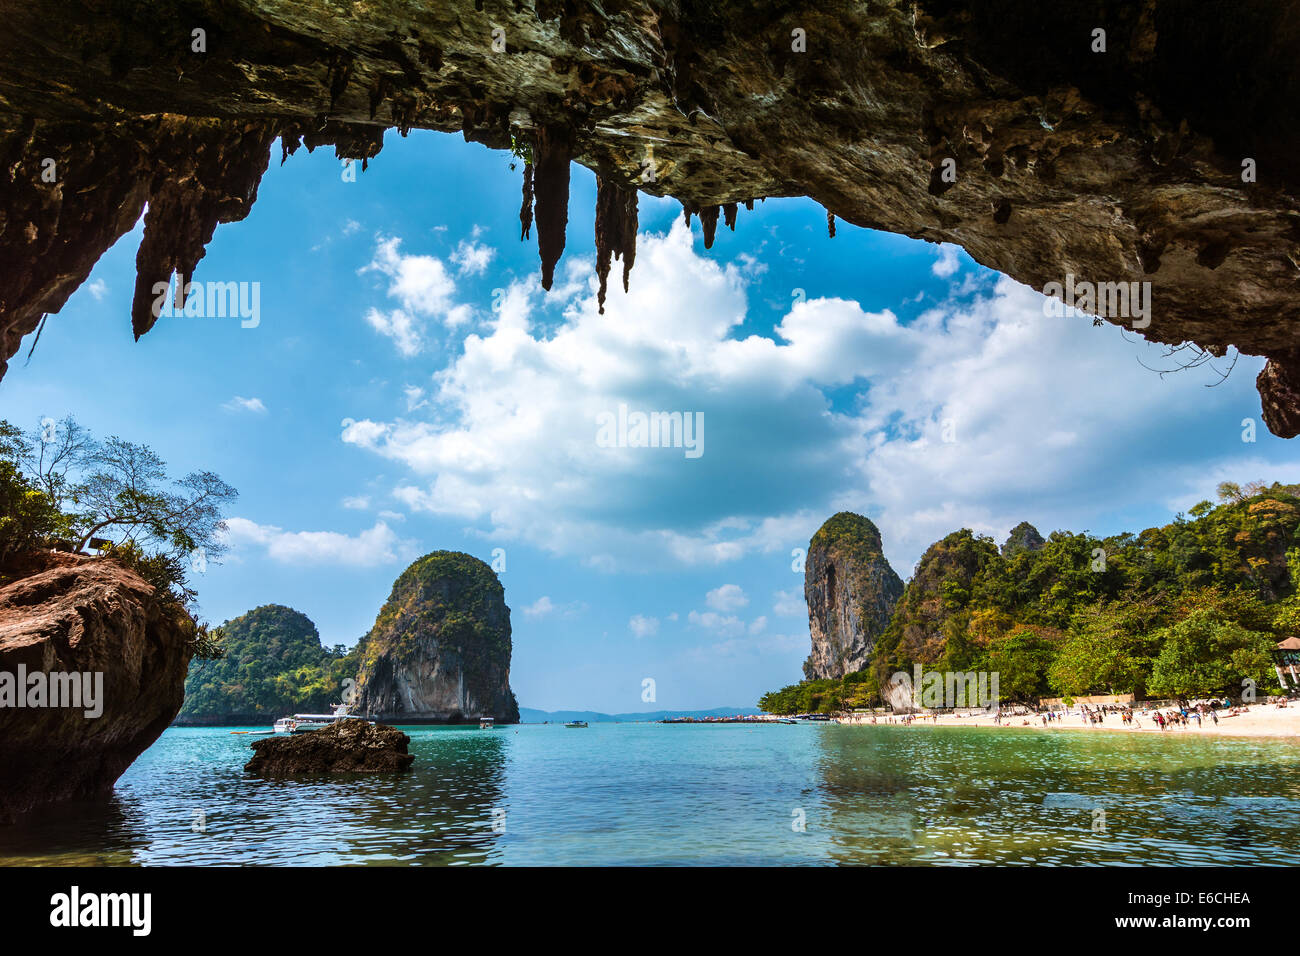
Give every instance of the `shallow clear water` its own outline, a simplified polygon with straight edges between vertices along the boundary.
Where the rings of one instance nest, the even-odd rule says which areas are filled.
[[[281,781],[253,779],[241,771],[254,738],[219,729],[172,728],[122,776],[113,803],[18,827],[0,828],[0,864],[712,864],[1291,864],[1300,841],[1300,741],[894,726],[593,724],[586,730],[534,725],[496,729],[407,727],[416,761],[408,775]]]

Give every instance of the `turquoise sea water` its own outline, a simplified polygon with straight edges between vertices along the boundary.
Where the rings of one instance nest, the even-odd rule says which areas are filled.
[[[451,865],[662,864],[689,865],[804,864],[1293,864],[1300,849],[1300,742],[1283,740],[896,726],[594,724],[586,729],[531,725],[495,729],[407,727],[416,761],[408,775],[278,781],[255,779],[242,772],[253,738],[218,728],[172,728],[122,776],[112,803],[0,830],[2,864],[266,864]]]

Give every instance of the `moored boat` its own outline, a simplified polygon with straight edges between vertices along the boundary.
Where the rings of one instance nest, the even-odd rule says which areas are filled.
[[[574,720],[563,725],[567,728],[588,728],[588,722],[583,720]]]
[[[339,704],[334,706],[332,714],[296,714],[278,719],[273,726],[273,733],[287,733],[291,734],[307,732],[325,727],[339,720],[365,720],[365,718],[347,713],[347,705]]]

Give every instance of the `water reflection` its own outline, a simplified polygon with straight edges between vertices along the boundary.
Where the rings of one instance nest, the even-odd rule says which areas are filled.
[[[263,780],[243,773],[250,739],[217,729],[171,729],[123,776],[111,803],[76,807],[0,830],[0,864],[351,864],[355,865],[664,864],[1099,864],[1292,863],[1300,829],[1300,744],[1281,740],[1185,739],[969,728],[608,724],[581,730],[537,726],[480,731],[475,728],[407,728],[416,762],[408,774]]]
[[[1294,863],[1294,849],[1300,842],[1300,753],[1294,743],[1206,738],[1185,740],[1005,730],[833,727],[818,738],[819,758],[832,826],[832,856],[840,863],[1025,864],[1269,864]],[[876,842],[865,835],[894,821],[911,823],[910,844],[901,830],[892,840]],[[882,792],[895,795],[892,803],[881,802]]]

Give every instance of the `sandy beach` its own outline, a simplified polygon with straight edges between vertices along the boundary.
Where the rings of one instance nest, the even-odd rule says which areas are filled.
[[[1300,737],[1300,708],[1293,703],[1281,710],[1272,704],[1256,704],[1236,716],[1220,712],[1217,725],[1209,716],[1203,716],[1201,726],[1197,726],[1194,718],[1187,726],[1172,726],[1162,731],[1153,720],[1153,712],[1136,712],[1133,725],[1125,725],[1118,714],[1107,714],[1102,724],[1090,724],[1076,710],[1044,725],[1040,714],[1004,716],[1001,723],[995,723],[991,714],[978,712],[964,714],[916,715],[909,727],[992,727],[1054,731],[1101,731],[1178,736]],[[855,715],[838,720],[841,724],[858,725],[871,724],[871,715]],[[877,716],[876,724],[889,724],[888,718]],[[892,725],[899,725],[900,718],[894,716]]]

